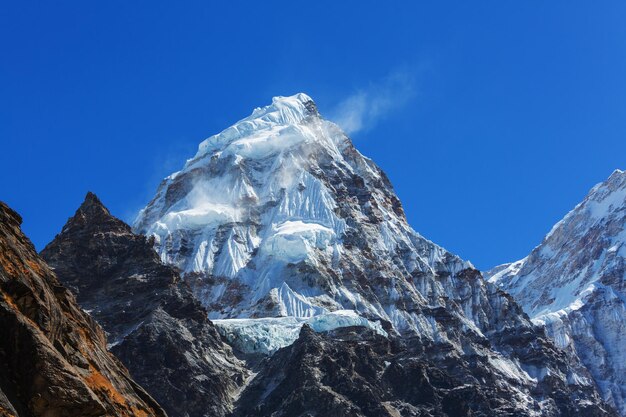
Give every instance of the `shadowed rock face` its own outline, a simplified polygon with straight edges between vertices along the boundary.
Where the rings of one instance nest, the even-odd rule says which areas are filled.
[[[47,417],[74,416],[166,416],[165,412],[145,391],[131,379],[126,369],[107,351],[105,334],[95,322],[79,308],[73,295],[61,285],[52,271],[37,254],[32,244],[20,229],[21,217],[0,201],[0,416],[43,416]]]
[[[603,407],[591,387],[587,393],[582,392],[585,388],[573,388],[558,378],[544,378],[534,394],[543,401],[528,402],[520,401],[524,385],[509,379],[503,378],[491,372],[488,358],[477,353],[458,356],[450,345],[433,343],[415,338],[386,338],[362,327],[344,328],[326,333],[315,333],[305,324],[296,343],[280,350],[261,365],[258,374],[245,390],[238,401],[235,416],[378,416],[382,417],[415,416],[596,416],[616,415],[613,411]],[[546,355],[563,370],[568,366],[566,356],[535,335],[517,334],[520,352],[526,347],[526,354],[533,355],[537,365],[546,359]],[[537,343],[544,346],[544,356],[533,351],[528,345]],[[586,397],[595,401],[580,400]]]
[[[78,301],[108,332],[111,349],[128,368],[135,379],[145,387],[172,416],[219,416],[230,412],[232,402],[231,397],[245,378],[247,372],[218,334],[203,308],[195,299],[174,268],[162,264],[152,246],[143,236],[133,234],[128,225],[111,215],[94,194],[89,193],[81,206],[51,243],[42,251],[42,255],[55,270],[60,279],[76,292]]]

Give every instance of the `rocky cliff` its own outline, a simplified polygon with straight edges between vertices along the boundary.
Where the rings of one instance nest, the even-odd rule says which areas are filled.
[[[51,417],[76,416],[166,416],[165,412],[129,375],[128,371],[107,351],[105,334],[92,318],[80,309],[73,295],[61,285],[52,271],[37,254],[33,246],[20,229],[21,217],[0,201],[0,415],[26,417],[34,416]]]
[[[224,343],[201,305],[194,298],[187,284],[183,282],[175,269],[162,263],[148,240],[143,236],[133,234],[128,225],[111,215],[94,194],[88,193],[83,203],[52,242],[43,249],[42,255],[54,269],[60,280],[76,293],[78,301],[107,331],[112,350],[130,371],[132,376],[162,405],[171,416],[223,416],[231,411],[233,396],[248,375],[240,361],[234,357],[230,347]]]

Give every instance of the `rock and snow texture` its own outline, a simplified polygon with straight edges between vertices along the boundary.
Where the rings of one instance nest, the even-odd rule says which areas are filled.
[[[487,273],[488,279],[513,295],[535,323],[543,325],[559,347],[567,349],[577,355],[591,372],[606,401],[614,405],[622,415],[626,414],[626,173],[617,169],[606,181],[594,187],[581,203],[556,224],[540,244],[526,258],[510,264],[501,266]]]
[[[485,281],[473,266],[419,235],[408,225],[400,202],[386,176],[373,162],[359,153],[339,127],[321,117],[313,101],[303,93],[290,97],[276,97],[270,106],[256,109],[252,115],[202,142],[196,155],[185,164],[184,168],[163,180],[154,199],[139,214],[133,230],[153,237],[160,259],[179,268],[212,319],[240,321],[217,321],[223,335],[244,349],[271,352],[290,341],[302,322],[331,316],[342,310],[352,310],[366,323],[382,328],[390,337],[414,337],[437,351],[437,360],[466,360],[477,385],[481,383],[481,372],[497,376],[496,383],[512,387],[511,409],[527,411],[521,415],[553,415],[580,408],[579,404],[593,404],[595,415],[612,415],[599,401],[592,379],[581,366],[567,358],[538,332],[510,296]]]
[[[61,284],[52,270],[37,254],[34,246],[21,230],[22,217],[0,200],[0,417],[52,417],[71,416],[94,417],[167,417],[165,412],[130,376],[127,370],[106,350],[106,336],[101,327],[87,314],[81,310],[73,295]]]
[[[505,366],[510,374],[486,371],[492,368],[493,357],[468,354],[463,356],[455,354],[438,344],[415,337],[384,337],[363,327],[339,328],[330,332],[316,333],[306,324],[301,330],[298,338],[292,345],[280,350],[260,364],[257,375],[249,384],[237,402],[234,417],[271,416],[314,416],[379,417],[417,416],[430,417],[503,416],[511,417],[590,416],[615,415],[599,406],[597,401],[581,398],[585,395],[566,381],[547,374],[535,393],[539,401],[529,400],[525,393],[527,384],[515,367]],[[563,353],[552,351],[559,366],[566,366],[567,359]],[[528,344],[542,344],[541,340],[527,340]],[[546,345],[547,353],[552,349]],[[525,374],[523,378],[534,378]]]
[[[201,143],[197,154],[178,172],[165,179],[153,201],[141,212],[134,226],[136,231],[155,237],[156,247],[162,259],[181,268],[213,318],[228,318],[282,316],[309,317],[335,310],[348,309],[389,321],[399,330],[431,325],[419,321],[399,305],[416,302],[426,304],[424,297],[438,298],[449,295],[444,287],[423,282],[422,276],[453,275],[472,266],[423,238],[408,226],[401,205],[384,173],[371,161],[360,154],[337,126],[321,118],[312,100],[302,93],[294,96],[274,98],[272,105],[257,109],[247,118]]]

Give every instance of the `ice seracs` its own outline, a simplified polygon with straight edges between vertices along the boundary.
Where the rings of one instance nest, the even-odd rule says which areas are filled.
[[[584,200],[555,225],[540,244],[526,258],[508,265],[501,266],[487,273],[489,280],[511,293],[535,322],[545,327],[558,346],[569,350],[577,354],[591,372],[607,401],[613,404],[626,416],[626,172],[616,169],[606,181],[593,187]]]
[[[339,310],[329,313],[325,313],[308,318],[296,317],[261,318],[255,319],[226,319],[213,321],[222,335],[234,346],[244,353],[259,353],[268,355],[283,347],[291,345],[297,338],[303,325],[306,324],[316,332],[324,332],[346,327],[356,326],[368,328],[381,335],[388,336],[386,332],[379,323],[368,320],[358,315],[354,310]]]

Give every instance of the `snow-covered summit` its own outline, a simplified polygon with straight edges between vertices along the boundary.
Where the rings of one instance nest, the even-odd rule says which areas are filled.
[[[467,331],[482,337],[495,323],[526,322],[512,313],[516,308],[483,281],[472,265],[419,235],[407,223],[402,206],[385,174],[369,159],[361,155],[340,128],[320,116],[308,96],[302,94],[291,97],[274,99],[271,105],[254,111],[251,116],[203,142],[197,155],[179,172],[165,179],[154,198],[140,214],[134,226],[136,231],[152,236],[161,259],[180,268],[213,319],[272,317],[311,317],[339,310],[353,310],[365,318],[389,322],[395,331],[418,333],[422,337],[441,341],[459,337],[459,331]],[[434,318],[440,308],[445,308],[451,318]],[[448,321],[453,319],[458,324],[453,326]]]
[[[233,151],[250,149],[259,144],[254,142],[262,137],[264,142],[280,142],[271,144],[275,146],[288,145],[280,141],[289,141],[293,133],[299,133],[287,128],[304,124],[310,117],[320,117],[316,106],[310,97],[302,92],[291,96],[285,97],[281,96],[273,97],[272,104],[261,108],[256,108],[251,115],[239,121],[230,127],[216,135],[210,137],[200,143],[197,154],[188,164],[192,163],[210,153],[228,148],[232,145],[234,147]],[[241,142],[245,137],[246,141]]]
[[[545,326],[549,334],[559,346],[575,352],[590,369],[606,399],[626,416],[626,189],[626,172],[616,169],[608,179],[592,188],[584,200],[555,225],[542,241],[526,258],[508,265],[498,267],[486,274],[490,282],[497,284],[515,297],[535,323]]]
[[[183,270],[214,318],[281,315],[285,316],[308,317],[334,310],[350,309],[392,322],[401,328],[418,326],[411,314],[396,307],[406,297],[423,302],[424,296],[445,292],[442,288],[425,289],[423,296],[407,278],[413,275],[454,274],[472,266],[412,231],[407,223],[401,205],[384,173],[355,149],[347,136],[334,124],[321,118],[311,98],[302,93],[294,96],[273,98],[271,105],[254,110],[252,115],[202,142],[195,157],[188,161],[181,171],[165,179],[152,202],[140,213],[134,225],[135,230],[155,237],[156,247],[163,260]]]

